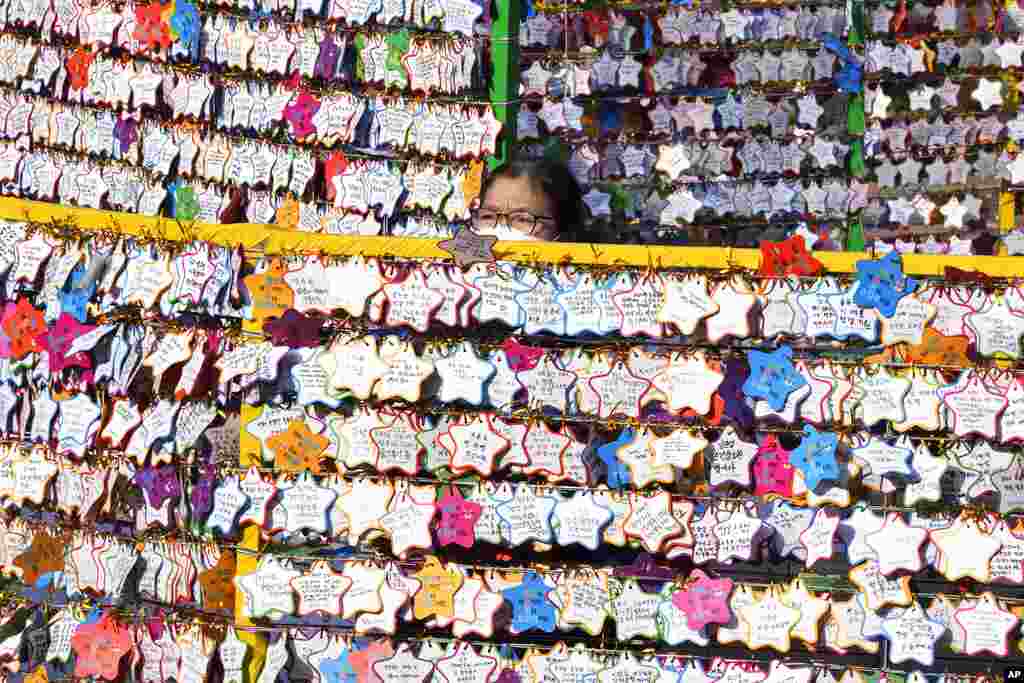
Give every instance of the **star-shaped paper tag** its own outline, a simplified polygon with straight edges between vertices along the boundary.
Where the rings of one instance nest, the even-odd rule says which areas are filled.
[[[816,512],[812,524],[800,534],[800,542],[807,554],[804,566],[811,568],[820,559],[829,560],[833,556],[835,536],[841,519],[837,514],[832,514],[825,508],[821,508]]]
[[[961,515],[948,528],[930,530],[930,538],[941,554],[939,567],[942,574],[950,581],[957,581],[969,577],[982,583],[988,583],[991,577],[990,563],[1003,544],[976,519]]]
[[[954,614],[954,620],[966,635],[964,651],[968,656],[986,653],[999,657],[1007,657],[1010,635],[1019,624],[1019,618],[1001,606],[991,593],[985,593],[972,605],[961,604]]]
[[[790,648],[792,628],[800,621],[800,611],[789,607],[782,602],[774,587],[753,604],[741,608],[739,612],[741,620],[750,628],[746,643],[752,650],[768,647],[782,653],[788,652]]]
[[[315,561],[306,573],[291,580],[291,584],[298,596],[299,600],[297,612],[299,616],[320,612],[337,616],[341,614],[341,604],[343,595],[353,584],[351,578],[334,571],[327,561]]]
[[[838,438],[836,434],[827,432],[820,432],[811,425],[804,425],[804,437],[799,446],[790,453],[790,462],[802,473],[808,488],[813,490],[818,488],[820,483],[826,481],[836,481],[840,474],[840,467],[836,457]]]
[[[892,610],[882,622],[882,627],[890,644],[889,656],[894,663],[913,661],[927,667],[933,666],[936,642],[944,635],[947,627],[929,618],[919,603],[915,602],[911,607],[901,610]]]
[[[879,559],[879,571],[886,576],[901,570],[911,572],[921,571],[923,564],[920,549],[928,537],[928,531],[908,524],[899,513],[888,513],[882,528],[866,537],[866,543],[876,554]]]
[[[733,589],[733,583],[729,578],[712,579],[698,568],[692,574],[685,590],[675,592],[672,597],[673,604],[685,613],[689,627],[694,630],[700,630],[709,624],[727,624],[730,620],[729,598]]]
[[[750,367],[750,374],[742,388],[746,395],[755,398],[766,399],[773,410],[778,411],[783,409],[789,395],[807,384],[806,380],[795,368],[792,361],[792,350],[788,345],[784,345],[772,353],[766,353],[754,350],[748,352],[748,360]]]
[[[413,605],[414,614],[417,619],[424,619],[431,616],[450,617],[454,615],[454,597],[465,578],[457,569],[443,565],[436,557],[429,555],[424,558],[423,567],[412,576],[421,582],[421,589],[415,594]]]
[[[858,286],[853,300],[858,306],[878,309],[883,317],[892,317],[895,313],[899,299],[912,293],[917,289],[919,283],[903,274],[899,253],[894,251],[875,261],[863,260],[857,262]]]
[[[705,467],[708,472],[709,482],[713,488],[730,482],[743,487],[751,486],[751,464],[758,451],[758,444],[743,440],[730,424],[722,432],[716,441],[712,442],[705,450]]]
[[[818,642],[819,636],[821,619],[830,608],[830,601],[817,596],[809,592],[802,580],[798,579],[793,580],[781,596],[783,603],[792,608],[797,609],[800,613],[800,619],[791,631],[791,636],[812,645]]]
[[[466,225],[457,231],[454,238],[445,240],[438,243],[439,248],[449,253],[459,267],[466,267],[478,263],[494,263],[496,259],[493,249],[498,240],[494,235],[480,235]]]
[[[198,580],[202,588],[202,606],[213,609],[233,609],[235,605],[235,590],[233,579],[236,569],[234,553],[229,550],[223,549],[215,565],[199,574]]]

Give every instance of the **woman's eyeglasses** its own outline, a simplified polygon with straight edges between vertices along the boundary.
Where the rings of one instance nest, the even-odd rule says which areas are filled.
[[[528,211],[522,210],[507,212],[503,212],[487,208],[481,208],[472,211],[472,218],[475,225],[479,228],[485,228],[492,229],[497,227],[499,221],[504,220],[507,226],[524,234],[532,235],[540,229],[553,226],[555,222],[555,218],[548,216],[537,216]]]

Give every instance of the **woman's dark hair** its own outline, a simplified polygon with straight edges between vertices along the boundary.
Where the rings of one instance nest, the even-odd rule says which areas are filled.
[[[587,242],[598,241],[584,223],[584,210],[581,189],[569,169],[564,163],[547,159],[515,159],[497,169],[488,175],[482,188],[480,198],[484,197],[496,178],[527,178],[539,186],[554,204],[558,241],[577,242]]]

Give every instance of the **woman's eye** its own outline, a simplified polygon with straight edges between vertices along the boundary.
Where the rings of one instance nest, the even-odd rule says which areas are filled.
[[[514,213],[510,215],[510,221],[513,225],[526,226],[531,227],[535,220],[532,214],[526,213]]]

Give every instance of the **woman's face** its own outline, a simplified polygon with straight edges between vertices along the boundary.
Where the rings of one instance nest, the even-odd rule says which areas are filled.
[[[509,177],[499,176],[492,181],[477,210],[475,226],[477,233],[494,236],[501,240],[554,240],[558,235],[554,204],[540,186],[527,177]]]

